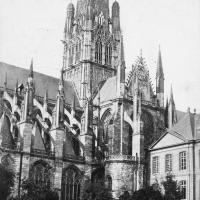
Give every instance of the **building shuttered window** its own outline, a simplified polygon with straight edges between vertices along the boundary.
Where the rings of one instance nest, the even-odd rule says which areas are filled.
[[[167,154],[165,157],[165,171],[168,172],[172,171],[172,154]]]
[[[159,157],[158,156],[154,156],[152,160],[152,173],[154,174],[159,173]]]

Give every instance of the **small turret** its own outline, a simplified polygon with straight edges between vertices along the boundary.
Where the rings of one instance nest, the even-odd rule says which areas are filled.
[[[34,80],[33,65],[33,59],[32,59],[29,72],[28,83],[29,96],[28,100],[29,98],[28,102],[29,114],[31,117],[33,110],[33,102],[35,89],[34,84]]]
[[[67,37],[70,38],[73,30],[74,16],[75,8],[74,10],[74,5],[71,3],[70,3],[67,8],[67,16],[66,20],[64,33],[65,37],[66,40]]]
[[[25,98],[24,101],[25,101],[24,106],[24,117],[23,115],[25,122],[28,118],[28,121],[32,115],[33,111],[33,102],[35,91],[34,81],[33,77],[34,79],[33,66],[33,59],[31,62],[29,73],[28,80],[26,88]]]
[[[156,81],[156,90],[157,98],[161,107],[164,107],[164,75],[162,63],[162,60],[160,46],[159,48],[158,58],[157,65]]]
[[[115,33],[121,30],[120,27],[120,7],[118,2],[116,1],[115,1],[112,6],[112,32]]]
[[[54,114],[55,118],[54,116],[54,121],[53,123],[55,127],[61,127],[63,126],[64,118],[64,108],[65,102],[64,89],[64,85],[63,72],[61,69],[61,77],[59,83],[59,87],[58,91],[57,98],[56,106],[54,110],[55,113]]]

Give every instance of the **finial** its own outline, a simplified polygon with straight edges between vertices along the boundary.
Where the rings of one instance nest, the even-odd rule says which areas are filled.
[[[48,101],[48,88],[45,92],[44,101],[44,103],[47,103]]]
[[[143,51],[144,50],[140,49],[140,56],[142,59],[143,55]]]
[[[173,88],[171,83],[170,95],[170,99],[173,98]]]
[[[7,71],[5,75],[4,87],[5,91],[7,88]]]
[[[64,92],[63,87],[64,89],[64,81],[63,74],[63,70],[61,68],[61,74],[59,82],[59,90],[60,92]]]
[[[18,91],[18,79],[16,81],[15,92],[17,95]]]
[[[33,78],[33,59],[32,57],[31,62],[30,68],[29,77]]]
[[[76,110],[75,109],[76,105],[75,97],[75,93],[74,91],[73,96],[72,109]]]

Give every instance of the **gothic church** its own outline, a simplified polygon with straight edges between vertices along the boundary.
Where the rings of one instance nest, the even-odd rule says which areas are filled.
[[[15,189],[16,194],[20,192],[21,181],[25,178],[30,178],[38,184],[44,184],[57,189],[61,200],[78,200],[82,197],[85,181],[104,182],[109,189],[114,199],[118,198],[125,190],[131,193],[150,184],[150,163],[149,146],[158,139],[165,130],[177,121],[174,101],[171,97],[166,109],[164,102],[164,76],[160,49],[158,55],[156,78],[156,92],[154,92],[146,62],[141,53],[127,76],[124,52],[123,37],[120,24],[120,7],[117,1],[113,3],[111,11],[109,7],[109,0],[78,0],[76,10],[71,2],[67,7],[66,19],[63,43],[64,47],[63,64],[60,80],[33,71],[33,62],[31,62],[30,71],[3,63],[0,63],[0,162],[13,170],[17,175]]]

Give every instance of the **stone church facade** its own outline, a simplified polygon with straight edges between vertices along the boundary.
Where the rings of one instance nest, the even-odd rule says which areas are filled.
[[[63,66],[59,80],[33,71],[33,61],[29,71],[0,62],[0,75],[6,78],[0,80],[0,98],[1,102],[0,113],[0,163],[12,168],[17,173],[15,192],[19,194],[21,181],[25,178],[30,178],[38,184],[44,184],[57,189],[62,200],[81,199],[86,181],[104,183],[109,188],[113,198],[117,199],[125,190],[131,193],[150,184],[150,157],[148,149],[150,145],[158,139],[165,130],[176,122],[174,101],[170,101],[169,105],[164,106],[164,77],[161,54],[159,49],[156,76],[156,92],[154,92],[146,62],[141,53],[133,65],[131,70],[126,77],[126,66],[124,55],[123,37],[120,25],[120,5],[115,0],[110,11],[108,0],[77,0],[76,11],[72,3],[68,4],[63,43],[64,47]]]

